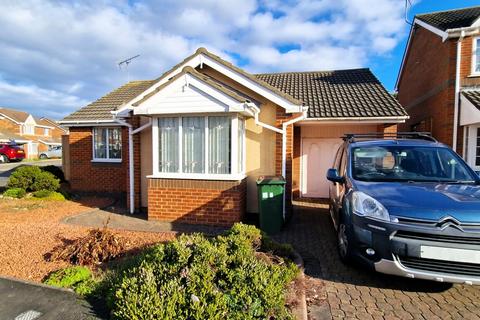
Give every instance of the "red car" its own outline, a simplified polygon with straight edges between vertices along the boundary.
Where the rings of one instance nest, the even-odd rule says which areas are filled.
[[[16,144],[12,143],[0,143],[0,163],[4,163],[12,161],[20,161],[24,159],[25,157],[25,153],[23,149],[24,148],[22,148]]]

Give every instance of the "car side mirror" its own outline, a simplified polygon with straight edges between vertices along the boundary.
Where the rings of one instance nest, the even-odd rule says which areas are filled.
[[[335,168],[331,168],[329,169],[328,169],[326,177],[327,179],[328,180],[335,183],[342,183],[344,182],[344,178],[343,177],[339,175],[338,170]]]

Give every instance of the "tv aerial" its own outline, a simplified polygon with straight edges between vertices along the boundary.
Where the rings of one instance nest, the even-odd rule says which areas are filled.
[[[127,72],[127,80],[130,81],[130,79],[128,67],[129,65],[134,59],[139,57],[141,55],[139,54],[136,55],[121,61],[117,63],[118,66],[121,71],[124,67]]]

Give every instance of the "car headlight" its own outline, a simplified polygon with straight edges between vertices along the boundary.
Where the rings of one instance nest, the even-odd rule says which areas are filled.
[[[386,208],[379,202],[373,198],[362,192],[356,191],[352,195],[353,209],[354,213],[359,215],[373,218],[381,220],[390,221],[390,217],[388,212]]]

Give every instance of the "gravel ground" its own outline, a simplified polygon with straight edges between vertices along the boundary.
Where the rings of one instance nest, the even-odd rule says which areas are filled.
[[[85,235],[91,229],[84,227],[68,225],[59,222],[66,217],[74,215],[108,205],[112,200],[104,198],[86,198],[80,202],[66,201],[62,202],[21,199],[0,199],[0,275],[5,275],[27,280],[39,282],[52,271],[68,266],[68,263],[58,261],[48,263],[43,256],[51,251],[55,246],[62,243],[62,239],[74,239]],[[127,251],[135,249],[158,242],[170,240],[175,237],[175,233],[169,232],[163,233],[137,232],[114,230],[111,231],[127,239]]]

